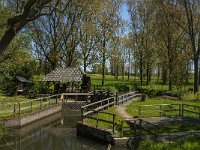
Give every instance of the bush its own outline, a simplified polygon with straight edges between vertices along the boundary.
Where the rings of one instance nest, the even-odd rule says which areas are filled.
[[[193,93],[184,94],[183,99],[182,97],[183,101],[194,102],[200,102],[200,93],[199,92],[195,94]]]
[[[34,94],[36,95],[40,93],[45,94],[50,92],[47,90],[49,90],[47,85],[46,82],[41,82],[40,80],[45,76],[41,75],[36,75],[34,76],[33,76],[34,90]]]
[[[119,92],[129,92],[130,88],[130,87],[124,84],[116,84],[114,85],[115,87],[118,91]]]

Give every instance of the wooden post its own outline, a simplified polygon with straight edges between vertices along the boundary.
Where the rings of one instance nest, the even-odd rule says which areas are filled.
[[[81,107],[81,120],[83,124],[84,122],[84,108]]]
[[[18,103],[19,109],[19,116],[21,116],[21,106],[20,102]]]
[[[116,115],[114,113],[113,116],[113,135],[115,131],[115,119]]]
[[[56,105],[58,102],[58,95],[56,95]]]
[[[160,105],[160,118],[162,115],[162,105]]]
[[[97,110],[97,117],[96,124],[96,128],[98,128],[98,124],[99,120],[98,121],[99,112]]]
[[[94,84],[94,89],[93,90],[95,96],[95,94],[96,88]]]
[[[78,95],[76,95],[75,98],[75,102],[79,101],[78,100]],[[88,103],[88,99],[87,97],[87,101]]]
[[[136,138],[137,133],[135,132],[137,132],[136,127],[137,127],[136,124],[136,119],[134,122],[134,137]]]
[[[123,128],[124,120],[122,120],[121,123],[121,138],[123,138]]]
[[[141,106],[137,106],[139,107],[138,110],[138,115],[140,118],[141,112]]]
[[[40,99],[40,109],[42,109],[42,99]]]
[[[184,117],[184,104],[182,104],[182,117]]]
[[[158,128],[154,127],[154,136],[156,142],[157,136],[157,129]]]
[[[179,116],[181,116],[181,104],[179,104]]]
[[[142,134],[142,121],[143,120],[139,119],[139,136],[143,135]]]
[[[116,91],[115,98],[115,104],[118,105],[119,105],[118,97],[118,93]]]
[[[33,110],[33,101],[31,99],[31,113]]]
[[[14,117],[16,117],[16,104],[14,104]]]
[[[67,102],[68,96],[66,95],[64,95],[64,102]]]
[[[200,107],[198,107],[199,109],[199,120],[200,118]]]
[[[49,108],[50,106],[50,97],[49,99]]]
[[[73,94],[74,83],[73,81],[72,84],[72,92]]]
[[[78,82],[78,90],[80,93],[80,82]]]

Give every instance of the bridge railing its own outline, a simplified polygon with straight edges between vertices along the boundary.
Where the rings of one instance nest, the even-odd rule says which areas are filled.
[[[151,114],[162,116],[167,115],[175,116],[178,115],[184,117],[190,117],[199,118],[200,120],[200,106],[184,104],[153,104],[151,105],[139,105],[138,108],[138,116],[140,117],[144,114],[152,115]],[[145,107],[148,107],[148,110],[141,110]]]
[[[103,110],[107,108],[112,107],[115,105],[117,105],[125,103],[132,100],[134,98],[141,96],[141,94],[137,94],[134,92],[136,91],[132,92],[118,96],[117,92],[114,96],[95,102],[91,103],[87,105],[81,107],[81,112],[83,116],[89,114],[93,112],[87,110]]]
[[[118,105],[121,104],[122,104],[126,103],[130,101],[134,98],[142,96],[140,95],[142,94],[138,94],[134,91],[132,92],[118,96],[117,101]]]
[[[190,105],[186,104],[182,104],[182,110],[181,108],[182,114],[182,116],[187,117],[192,117],[200,119],[200,106]]]
[[[5,118],[13,116],[13,117],[20,116],[23,114],[33,112],[33,111],[42,109],[50,107],[59,103],[62,102],[60,98],[62,96],[59,94],[55,95],[54,95],[46,97],[34,99],[31,99],[29,100],[16,103],[0,103],[0,118]]]
[[[83,116],[83,120],[82,120],[84,123],[84,119],[91,119],[96,121],[95,124],[96,124],[96,128],[99,128],[100,126],[100,122],[106,123],[112,126],[112,131],[114,134],[115,130],[115,124],[116,126],[115,121],[116,114],[111,113],[107,112],[100,111],[96,110],[89,110],[91,113],[86,115]],[[99,114],[104,114],[104,117],[103,118],[99,116],[101,115]],[[94,115],[92,115],[93,112],[94,113],[96,114]],[[111,120],[107,118],[112,118]]]
[[[146,133],[147,134],[151,135],[154,137],[155,141],[158,136],[158,131],[159,127],[155,124],[145,121],[142,119],[136,119],[138,120],[132,119],[126,119],[121,121],[121,137],[125,137],[123,136],[125,135],[129,137],[134,137],[141,136]],[[128,131],[129,135],[125,134],[125,132],[126,132]],[[125,124],[125,123],[129,125],[128,126],[126,125]],[[134,132],[131,132],[132,131]]]
[[[95,102],[81,107],[81,112],[82,116],[87,115],[95,112],[91,111],[92,110],[98,111],[103,110],[107,108],[111,107],[115,105],[115,99],[117,98],[113,97],[109,97],[111,98],[106,98],[106,99]]]
[[[170,113],[172,114],[170,115],[175,115],[179,114],[177,115],[181,116],[181,104],[153,104],[151,105],[139,105],[138,108],[138,116],[140,117],[144,114],[148,114],[148,116],[160,116],[160,117],[168,114],[167,113],[171,114]],[[147,111],[146,109],[147,107],[148,109]],[[141,110],[143,109],[146,108],[144,109],[146,110]]]

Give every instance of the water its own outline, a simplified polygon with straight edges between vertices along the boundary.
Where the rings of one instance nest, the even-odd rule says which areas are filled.
[[[71,112],[61,112],[63,113],[58,113],[36,122],[26,126],[20,129],[9,129],[8,131],[8,135],[0,138],[0,150],[105,150],[107,147],[107,145],[96,142],[79,137],[76,136],[76,130],[75,128],[77,121],[81,120],[80,119],[80,115],[79,113]],[[113,150],[121,150],[125,148],[123,148],[115,147],[111,146]]]

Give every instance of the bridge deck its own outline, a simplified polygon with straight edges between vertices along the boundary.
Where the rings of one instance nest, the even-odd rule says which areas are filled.
[[[155,125],[161,126],[166,125],[181,124],[197,123],[200,123],[200,120],[196,118],[184,117],[177,116],[174,116],[170,117],[155,117],[143,118],[139,118],[147,122],[151,123]],[[135,120],[138,120],[138,118],[134,118],[136,119],[131,119],[131,120],[127,122],[131,123],[134,123]]]

